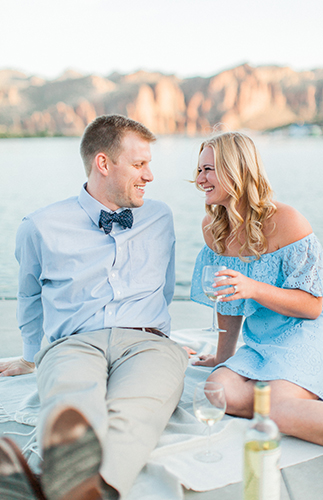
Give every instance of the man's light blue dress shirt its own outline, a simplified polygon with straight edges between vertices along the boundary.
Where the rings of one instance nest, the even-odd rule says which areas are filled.
[[[33,361],[34,355],[39,351],[43,335],[51,342],[67,335],[113,327],[155,327],[168,335],[170,331],[170,318],[167,307],[172,300],[175,282],[174,259],[175,239],[172,214],[168,206],[159,201],[145,200],[143,206],[133,209],[134,223],[131,229],[124,229],[117,223],[113,224],[112,232],[107,236],[98,225],[100,210],[109,210],[88,194],[84,186],[79,195],[41,209],[23,219],[17,234],[16,257],[20,265],[17,316],[23,339],[23,357],[28,361]]]

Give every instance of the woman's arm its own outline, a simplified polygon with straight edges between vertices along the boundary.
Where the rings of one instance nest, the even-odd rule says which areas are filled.
[[[231,277],[223,281],[216,282],[214,286],[216,291],[216,287],[226,284],[228,289],[223,289],[219,294],[234,294],[227,297],[221,297],[219,301],[227,302],[239,299],[252,299],[267,308],[282,315],[300,318],[315,319],[322,313],[322,297],[316,297],[307,292],[297,289],[285,289],[257,281],[247,277],[236,271],[228,269],[217,274]],[[235,287],[235,294],[233,287]]]
[[[215,366],[225,361],[235,353],[237,343],[241,326],[242,320],[242,316],[225,316],[218,313],[218,320],[220,329],[226,330],[226,332],[219,332],[218,342],[216,355],[200,355],[199,360],[195,362],[194,365],[205,366]]]

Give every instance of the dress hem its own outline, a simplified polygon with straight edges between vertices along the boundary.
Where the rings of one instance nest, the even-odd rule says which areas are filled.
[[[314,388],[305,387],[306,384],[301,385],[301,384],[294,381],[287,377],[273,377],[267,378],[261,377],[261,378],[254,376],[247,375],[244,371],[245,370],[236,370],[224,363],[222,363],[218,365],[212,370],[212,374],[216,369],[223,367],[225,367],[229,369],[235,373],[244,377],[250,380],[265,382],[269,382],[277,380],[283,380],[291,383],[315,395],[321,400],[323,399],[323,392],[322,390],[321,394],[316,391],[312,389]]]

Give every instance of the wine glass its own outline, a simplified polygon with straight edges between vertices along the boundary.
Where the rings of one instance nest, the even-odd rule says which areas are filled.
[[[225,332],[226,330],[219,329],[218,323],[217,312],[217,305],[218,299],[222,296],[218,295],[214,295],[215,290],[213,286],[214,282],[224,279],[224,276],[218,277],[215,276],[215,273],[226,269],[226,266],[209,265],[203,267],[202,276],[202,289],[205,294],[210,300],[214,302],[213,313],[213,323],[211,328],[204,329],[205,331],[218,332]],[[226,287],[221,287],[217,290],[224,288]]]
[[[194,412],[196,417],[199,421],[208,425],[208,438],[206,450],[193,455],[196,460],[208,463],[216,462],[221,460],[222,456],[219,452],[210,450],[211,427],[217,422],[221,420],[225,413],[226,409],[226,400],[223,385],[217,382],[205,381],[198,383],[195,389],[193,403]]]

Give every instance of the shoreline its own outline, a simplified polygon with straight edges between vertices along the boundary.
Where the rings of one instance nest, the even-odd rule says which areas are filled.
[[[172,319],[171,328],[172,331],[186,329],[200,329],[210,327],[212,322],[213,308],[198,304],[187,298],[176,297],[168,308]],[[0,358],[19,356],[22,354],[22,341],[16,318],[16,306],[17,302],[15,298],[2,298],[0,301],[0,315],[1,319],[0,336],[1,349],[0,352]]]

